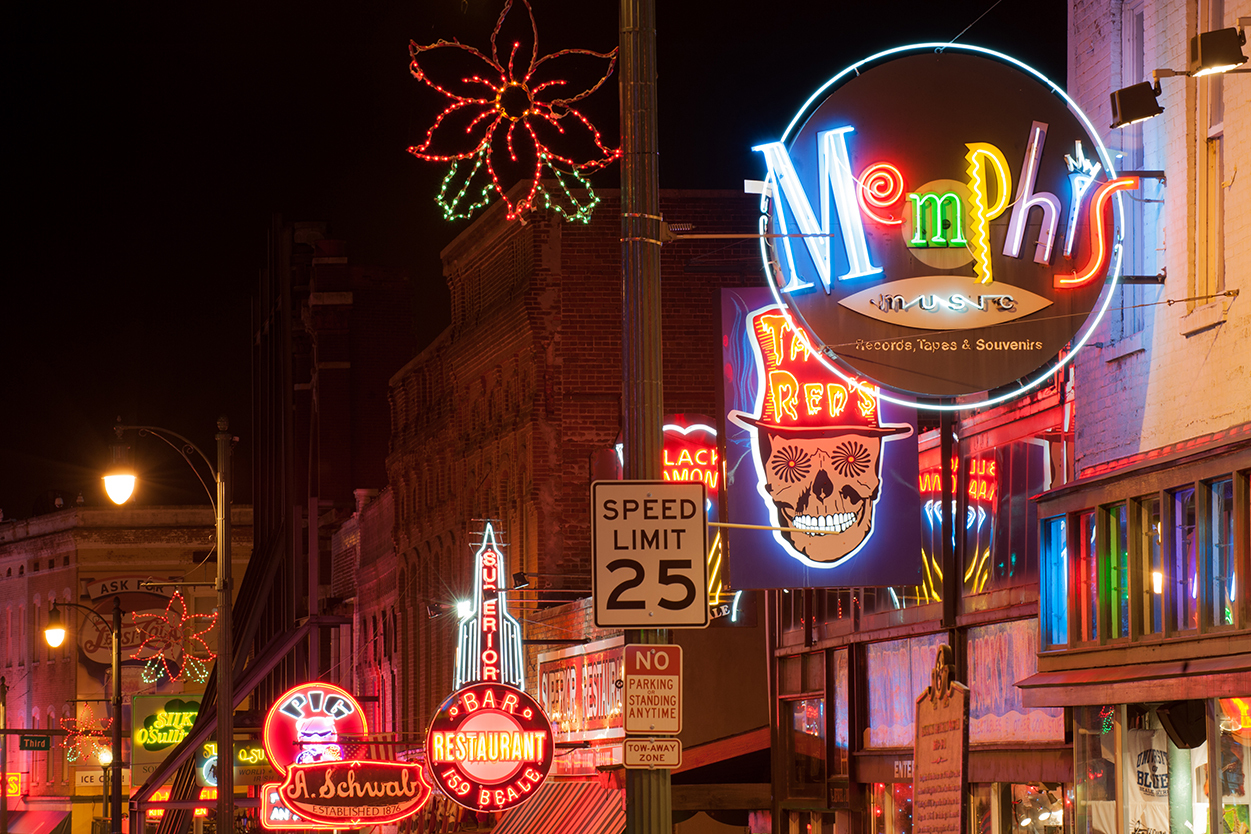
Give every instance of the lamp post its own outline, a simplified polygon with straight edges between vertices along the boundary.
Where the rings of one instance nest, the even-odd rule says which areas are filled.
[[[80,609],[96,619],[110,631],[112,651],[111,667],[113,686],[113,715],[110,762],[106,766],[111,772],[110,815],[111,834],[121,834],[122,744],[122,693],[120,671],[120,657],[122,614],[120,597],[113,597],[111,625],[95,610],[80,604],[68,602],[54,602],[49,611],[48,621],[44,633],[47,644],[53,648],[59,647],[65,639],[66,629],[61,620],[60,605]]]
[[[160,439],[180,454],[196,474],[207,492],[215,513],[215,532],[218,570],[216,588],[218,599],[217,705],[217,738],[220,751],[225,751],[226,761],[233,762],[233,685],[231,572],[230,457],[233,440],[226,416],[217,420],[216,444],[217,466],[213,465],[203,451],[181,434],[159,427],[143,425],[124,425],[120,421],[113,427],[119,441],[125,431],[136,430],[140,437],[151,436]],[[119,447],[114,448],[112,469],[104,478],[106,491],[115,503],[123,504],[132,493],[136,477],[121,456]],[[217,823],[219,834],[230,834],[233,830],[233,774],[231,766],[218,769]],[[215,490],[209,488],[194,460],[193,453],[205,464],[215,483]]]
[[[103,815],[106,823],[113,817],[109,812],[107,799],[109,792],[110,779],[109,778],[109,767],[113,760],[112,750],[106,749],[101,751],[98,758],[102,769],[102,774],[103,794],[105,798],[103,805]]]

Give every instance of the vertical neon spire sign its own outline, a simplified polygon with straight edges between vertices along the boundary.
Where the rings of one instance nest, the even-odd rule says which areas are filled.
[[[486,522],[481,545],[475,554],[473,599],[468,612],[461,618],[454,674],[454,688],[459,689],[469,683],[481,681],[506,684],[524,690],[524,664],[522,656],[521,628],[519,622],[507,612],[505,597],[509,575],[505,559],[498,545],[492,523]]]

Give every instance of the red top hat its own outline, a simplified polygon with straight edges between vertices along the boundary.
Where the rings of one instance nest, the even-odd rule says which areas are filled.
[[[877,387],[867,383],[845,381],[834,375],[816,356],[806,335],[793,327],[787,316],[776,305],[754,312],[749,318],[756,349],[758,375],[764,388],[761,415],[750,415],[741,411],[731,411],[727,417],[742,426],[762,428],[774,433],[798,436],[818,437],[849,433],[870,436],[881,436],[911,433],[912,427],[907,424],[881,424],[879,418],[879,400]]]

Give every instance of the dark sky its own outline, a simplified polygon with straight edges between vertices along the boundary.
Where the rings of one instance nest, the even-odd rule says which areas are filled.
[[[28,517],[51,490],[102,502],[98,478],[116,416],[185,433],[212,457],[216,417],[229,414],[243,463],[248,458],[250,308],[271,217],[327,221],[333,236],[347,240],[353,263],[408,269],[423,299],[413,324],[422,345],[443,329],[450,315],[437,252],[468,224],[443,221],[433,200],[445,168],[410,157],[405,148],[423,138],[442,100],[408,74],[408,42],[455,38],[485,50],[502,0],[372,0],[368,2],[268,0],[206,4],[130,0],[107,4],[16,4],[6,14],[7,255],[3,275],[3,417],[0,421],[0,505],[6,519]],[[820,84],[849,64],[885,48],[924,41],[959,41],[1004,50],[1064,85],[1066,2],[1005,0],[769,2],[657,0],[660,177],[662,187],[741,189],[743,180],[764,176],[753,144],[778,138],[796,110]],[[533,0],[541,53],[574,46],[607,52],[617,44],[617,4],[609,0]],[[139,452],[161,488],[146,494],[148,502],[199,503],[203,496],[183,462],[148,439]],[[589,99],[586,110],[610,138],[618,131],[616,78]],[[599,187],[615,187],[618,173],[615,165],[592,178]],[[245,501],[251,492],[242,468],[237,497]]]

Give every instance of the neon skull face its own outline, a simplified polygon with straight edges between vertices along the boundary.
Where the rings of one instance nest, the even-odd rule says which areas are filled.
[[[342,751],[339,745],[335,719],[330,716],[322,714],[309,716],[296,720],[295,725],[297,742],[302,746],[295,760],[296,764],[322,761],[334,761],[342,759]]]
[[[774,506],[776,526],[801,529],[805,532],[782,532],[783,536],[799,553],[816,562],[836,564],[854,552],[872,532],[873,509],[880,492],[881,436],[851,432],[809,437],[771,431],[761,426],[758,435],[757,450],[765,475],[765,485]]]

